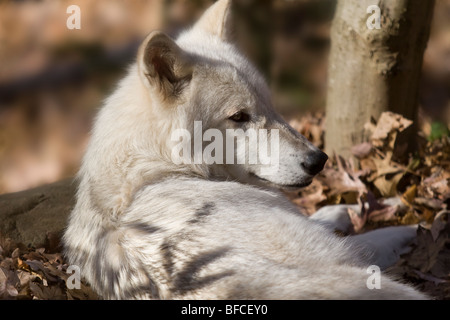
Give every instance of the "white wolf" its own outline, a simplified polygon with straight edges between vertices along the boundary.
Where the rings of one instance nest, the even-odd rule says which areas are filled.
[[[375,264],[383,268],[394,262],[399,252],[414,238],[415,230],[407,227],[389,228],[353,237],[337,237],[333,232],[333,223],[344,229],[349,222],[345,207],[325,208],[308,220],[275,188],[306,186],[323,167],[327,157],[287,124],[273,109],[268,87],[256,69],[236,50],[229,37],[230,1],[220,0],[213,5],[194,26],[175,41],[160,32],[151,32],[139,49],[137,60],[114,93],[107,99],[96,120],[91,139],[79,173],[79,186],[77,201],[64,236],[65,253],[70,263],[79,266],[85,278],[99,294],[108,299],[392,299],[422,299],[427,297],[414,289],[382,275],[379,289],[367,289],[368,265]],[[173,131],[180,128],[192,131],[194,121],[202,121],[203,129],[216,128],[222,132],[228,129],[279,129],[280,158],[277,174],[263,175],[256,164],[174,164],[170,156],[175,143],[170,138]]]

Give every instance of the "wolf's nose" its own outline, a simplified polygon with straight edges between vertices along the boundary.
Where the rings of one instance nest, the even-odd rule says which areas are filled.
[[[328,159],[328,157],[324,152],[320,151],[316,151],[308,154],[305,158],[301,165],[306,172],[311,175],[315,175],[319,173],[323,168],[325,164]]]

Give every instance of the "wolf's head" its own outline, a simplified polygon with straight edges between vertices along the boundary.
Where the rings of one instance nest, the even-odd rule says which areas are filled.
[[[182,164],[206,165],[210,178],[236,180],[245,183],[282,187],[301,187],[309,184],[314,176],[321,171],[328,157],[287,124],[275,111],[272,105],[269,88],[260,73],[236,49],[230,40],[231,10],[231,0],[219,0],[209,8],[193,28],[181,34],[177,40],[173,40],[162,32],[151,32],[140,47],[137,60],[140,79],[150,94],[153,105],[167,121],[172,121],[172,130],[182,134],[176,134],[171,146],[177,155],[183,154]],[[180,150],[180,143],[186,149]]]

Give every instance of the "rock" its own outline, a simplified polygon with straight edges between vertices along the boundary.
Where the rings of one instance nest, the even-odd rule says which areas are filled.
[[[74,179],[67,179],[62,181],[28,190],[14,193],[0,195],[0,236],[8,237],[17,242],[37,247],[41,246],[54,247],[58,245],[58,239],[66,225],[68,216],[75,203],[75,196],[77,184]]]

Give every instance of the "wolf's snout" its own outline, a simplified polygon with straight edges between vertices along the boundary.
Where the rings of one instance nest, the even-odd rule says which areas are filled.
[[[316,151],[309,153],[301,164],[302,168],[309,174],[311,175],[315,175],[319,173],[323,168],[325,164],[328,159],[328,157],[324,152],[320,151]]]

